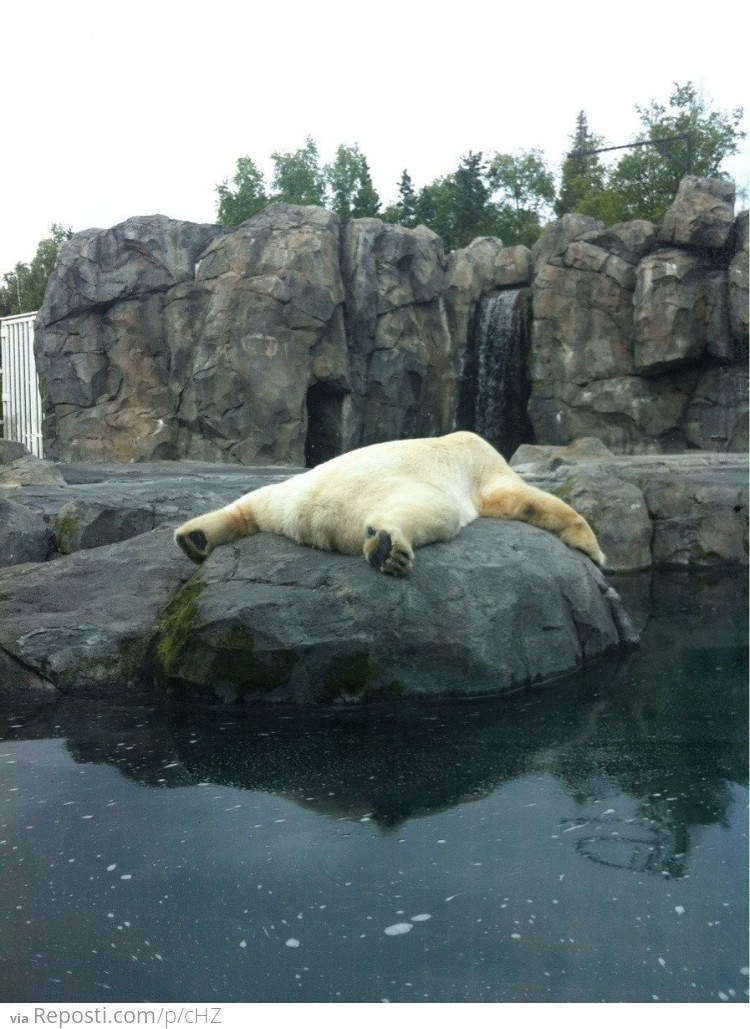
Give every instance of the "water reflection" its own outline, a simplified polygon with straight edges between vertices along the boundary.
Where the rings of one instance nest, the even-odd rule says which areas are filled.
[[[74,703],[5,713],[4,751],[10,783],[4,793],[0,858],[9,909],[7,923],[29,939],[29,952],[17,951],[13,975],[0,960],[0,998],[82,999],[62,973],[33,966],[61,909],[30,897],[35,875],[55,882],[53,896],[72,896],[82,927],[65,922],[68,947],[97,956],[82,959],[81,975],[129,999],[206,997],[209,989],[225,1000],[348,999],[514,1000],[745,999],[742,976],[747,925],[747,660],[744,576],[637,576],[617,584],[643,628],[644,646],[620,660],[611,658],[553,686],[509,699],[380,704],[339,710],[149,708]],[[114,887],[100,866],[115,845],[130,854],[137,839],[141,868],[160,868],[179,895],[177,917],[165,924],[156,882],[130,903],[128,925],[140,919],[146,942],[132,951],[133,965],[100,968],[104,940],[99,911]],[[268,941],[295,950],[296,918],[308,928],[315,908],[317,950],[292,972]],[[184,955],[169,969],[144,963],[154,938]],[[259,975],[251,982],[242,976],[234,932]],[[397,961],[382,943],[401,934],[412,942]],[[67,824],[82,796],[98,814]],[[200,973],[187,952],[203,955]],[[191,933],[188,951],[175,934]]]

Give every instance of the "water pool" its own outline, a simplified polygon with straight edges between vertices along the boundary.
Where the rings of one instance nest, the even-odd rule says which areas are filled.
[[[416,703],[399,701],[332,710],[166,708],[79,701],[32,708],[0,701],[0,1002],[271,1001],[748,1001],[748,826],[747,593],[744,573],[634,576],[614,582],[644,632],[641,648],[559,682],[512,698]]]

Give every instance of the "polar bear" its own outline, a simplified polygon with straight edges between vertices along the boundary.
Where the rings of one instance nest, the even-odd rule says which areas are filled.
[[[194,562],[202,563],[216,547],[261,532],[284,536],[304,545],[351,555],[362,553],[371,566],[394,577],[408,574],[414,563],[414,549],[430,543],[450,540],[465,526],[481,516],[525,521],[557,535],[565,544],[586,554],[601,567],[606,560],[588,523],[562,500],[524,482],[491,445],[472,432],[460,431],[442,437],[389,441],[351,451],[283,481],[256,489],[224,507],[189,520],[175,531],[175,541]]]

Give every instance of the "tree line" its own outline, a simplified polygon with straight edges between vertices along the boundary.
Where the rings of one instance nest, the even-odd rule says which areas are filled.
[[[744,110],[718,111],[691,82],[675,85],[666,105],[653,100],[645,107],[635,106],[642,128],[626,148],[611,147],[620,156],[610,161],[605,155],[609,148],[603,136],[590,130],[584,110],[577,117],[569,148],[556,175],[539,148],[511,153],[468,152],[454,170],[417,189],[407,169],[402,170],[394,201],[384,206],[373,184],[367,159],[357,144],[339,146],[331,163],[322,164],[316,143],[310,136],[298,150],[271,154],[272,174],[268,183],[252,157],[244,156],[236,160],[235,175],[216,186],[218,221],[229,228],[238,225],[274,202],[323,206],[335,212],[344,226],[351,218],[374,217],[410,228],[422,224],[439,234],[447,251],[462,247],[478,236],[498,236],[506,246],[522,243],[530,247],[554,218],[573,212],[590,215],[609,225],[640,218],[660,223],[686,170],[689,153],[691,175],[719,176],[724,158],[736,153],[746,133],[740,130]],[[0,292],[0,316],[38,308],[60,244],[71,232],[54,224],[50,238],[42,241],[30,265],[19,264],[4,276]]]

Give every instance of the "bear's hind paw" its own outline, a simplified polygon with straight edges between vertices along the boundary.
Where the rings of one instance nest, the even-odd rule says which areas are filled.
[[[364,547],[365,557],[370,565],[384,573],[399,577],[407,575],[413,566],[414,560],[413,551],[405,539],[394,538],[392,534],[385,529],[377,530],[368,526],[366,530],[366,539]]]

